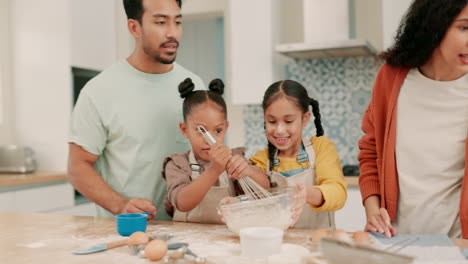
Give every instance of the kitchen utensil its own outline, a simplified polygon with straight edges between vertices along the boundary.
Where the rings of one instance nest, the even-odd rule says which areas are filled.
[[[359,244],[349,243],[330,238],[323,237],[320,242],[320,247],[323,254],[330,264],[339,264],[343,263],[352,264],[371,264],[375,263],[384,264],[407,264],[412,262],[415,258],[388,251],[377,249],[372,247]]]
[[[208,131],[204,126],[200,125],[198,125],[197,128],[197,130],[202,136],[208,144],[208,145],[213,146],[216,142],[216,141],[212,135]]]
[[[189,243],[177,242],[179,243],[174,243],[168,244],[168,250],[174,251],[173,253],[172,251],[168,257],[173,259],[177,259],[176,255],[181,255],[183,258],[187,254],[193,257],[194,258],[198,258],[199,260],[204,259],[199,257],[191,251],[188,247]],[[145,245],[139,245],[134,249],[138,250],[136,254],[141,258],[145,258],[145,254],[144,249]],[[173,256],[175,257],[170,257]]]
[[[144,250],[145,245],[129,245],[131,252],[132,255],[137,255],[143,248]],[[151,237],[150,235],[150,240],[157,239],[162,240],[167,242],[168,241],[174,237],[175,236],[165,235],[152,235]],[[182,244],[182,246],[186,244],[187,243],[172,243],[168,245],[168,249],[171,250],[171,244],[172,246],[173,247],[177,247],[177,244]],[[188,244],[187,245],[188,247]]]
[[[284,233],[282,229],[269,227],[248,227],[240,230],[240,240],[242,256],[253,258],[265,258],[281,251],[281,246],[283,239],[283,235]]]
[[[95,245],[82,249],[77,250],[71,253],[78,255],[89,254],[99,252],[118,247],[122,246],[127,245],[127,240],[129,239],[124,239],[122,240],[116,241],[104,244],[99,244]]]
[[[4,146],[0,146],[0,173],[29,173],[35,171],[37,167],[37,164],[34,153],[32,149],[28,147],[24,147],[16,145],[8,145]]]
[[[202,257],[195,257],[191,255],[185,255],[184,258],[180,259],[174,259],[167,255],[162,259],[162,263],[167,264],[178,264],[182,263],[199,264],[207,264],[212,262],[208,262],[206,258]]]
[[[269,227],[274,227],[285,230],[289,227],[292,219],[292,214],[291,209],[295,199],[293,197],[296,191],[296,187],[287,187],[285,188],[275,188],[268,190],[273,197],[257,200],[247,195],[243,195],[235,197],[227,197],[230,199],[222,199],[219,204],[218,208],[222,214],[228,228],[236,234],[239,234],[240,229],[248,227],[260,226]]]
[[[248,195],[254,199],[258,199],[269,198],[271,197],[271,194],[260,185],[253,180],[249,177],[244,177],[238,180],[242,189],[246,195]],[[211,146],[212,146],[217,142],[214,138],[204,126],[198,124],[197,128],[198,132],[202,135],[206,142]]]
[[[174,249],[175,248],[171,249],[168,246],[169,250],[173,250],[174,251],[170,252],[169,257],[172,259],[177,259],[184,258],[185,254],[187,251],[187,246],[181,246],[181,247]]]
[[[147,214],[141,213],[131,213],[129,214],[124,214],[116,215],[115,217],[116,221],[116,225],[117,231],[120,235],[124,236],[128,236],[135,232],[139,231],[144,232],[146,231],[147,223]]]
[[[401,250],[410,245],[420,239],[418,238],[420,237],[415,237],[413,238],[408,238],[400,241],[385,248],[383,249],[389,251],[391,250],[393,252],[397,252]]]

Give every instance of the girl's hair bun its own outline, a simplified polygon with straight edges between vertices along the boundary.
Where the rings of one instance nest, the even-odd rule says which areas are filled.
[[[184,81],[179,84],[178,88],[180,95],[181,98],[185,98],[193,91],[195,87],[191,79],[190,78],[186,78]]]
[[[217,78],[217,79],[212,80],[209,85],[209,90],[219,94],[222,95],[224,91],[224,84],[222,80]]]

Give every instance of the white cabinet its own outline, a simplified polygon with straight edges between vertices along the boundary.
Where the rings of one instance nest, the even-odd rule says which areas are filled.
[[[94,203],[90,202],[82,204],[71,207],[62,208],[50,211],[50,213],[59,214],[69,215],[88,216],[96,216],[96,207]]]
[[[11,53],[10,49],[11,45],[10,24],[10,0],[0,0],[0,31],[2,34],[0,37],[0,144],[9,144],[14,143],[14,135],[13,101],[13,90],[11,86]]]
[[[3,192],[5,193],[0,193],[0,211],[15,211],[15,206],[14,201],[15,193],[13,192]]]
[[[404,14],[411,4],[412,0],[354,0],[355,22],[356,35],[363,35],[368,37],[370,42],[380,51],[388,49],[392,44],[400,22]]]
[[[413,0],[382,0],[382,10],[383,32],[383,48],[386,49],[391,46],[400,22],[403,16],[406,12],[410,5]]]
[[[182,12],[184,19],[207,19],[216,17],[223,16],[226,3],[227,0],[182,0]]]
[[[117,17],[116,8],[117,2],[114,0],[102,0],[98,1],[92,0],[80,0],[78,1],[70,1],[71,9],[71,61],[73,66],[97,70],[103,70],[116,61],[117,57],[117,28],[120,23],[125,23],[125,21],[117,22]]]
[[[364,206],[362,205],[362,201],[360,191],[358,186],[348,186],[348,195],[346,203],[344,207],[340,210],[335,213],[335,221],[337,229],[343,229],[350,232],[359,230],[363,230],[366,223],[366,218]]]
[[[296,54],[291,57],[308,57],[345,56],[368,54],[381,51],[386,49],[391,45],[399,23],[411,0],[338,0],[330,4],[319,0],[308,0],[281,1],[275,0],[228,0],[225,13],[226,33],[226,65],[228,86],[232,92],[230,99],[233,104],[260,104],[265,90],[270,84],[285,77],[284,67],[288,58],[275,51],[278,45],[298,44],[300,56]],[[341,37],[345,38],[340,44],[323,42],[324,36],[320,37],[320,32],[329,38],[337,38]],[[338,12],[346,13],[344,9],[349,9],[342,23],[338,23],[336,17],[341,17]],[[334,8],[330,5],[334,3],[347,3],[347,8]],[[317,41],[320,45],[309,46],[313,41]],[[326,45],[332,45],[334,52]],[[255,23],[250,19],[245,19],[255,17]],[[334,44],[344,46],[337,48]],[[314,10],[305,10],[312,7]],[[318,31],[315,35],[312,31]],[[329,27],[336,24],[336,27]],[[329,32],[333,30],[338,32]]]
[[[264,92],[269,85],[281,78],[283,71],[283,67],[279,62],[280,57],[272,50],[279,36],[275,31],[279,28],[280,23],[277,15],[278,11],[278,0],[228,0],[225,16],[226,55],[227,85],[232,92],[230,101],[234,104],[256,104],[261,103]]]
[[[285,55],[295,58],[320,58],[354,56],[365,56],[374,55],[388,48],[392,43],[399,23],[405,11],[409,6],[410,0],[399,0],[395,1],[383,0],[295,0],[302,5],[287,5],[282,8],[283,12],[280,18],[288,28],[297,28],[294,35],[289,33],[287,38],[282,38],[281,44],[276,47],[277,51]],[[290,20],[291,14],[302,14],[301,19]]]
[[[73,187],[68,183],[64,183],[53,185],[33,188],[0,193],[0,211],[29,212],[49,212],[63,208],[69,208],[74,206],[75,200]]]

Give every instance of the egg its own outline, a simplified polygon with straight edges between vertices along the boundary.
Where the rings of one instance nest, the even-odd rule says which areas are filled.
[[[352,240],[349,234],[347,234],[344,230],[340,229],[338,229],[333,232],[332,231],[331,237],[337,240],[343,241],[344,242],[348,242],[348,243],[352,242]]]
[[[359,244],[370,244],[371,242],[369,235],[368,236],[367,232],[361,231],[356,231],[353,235],[352,237],[354,241],[355,242]]]
[[[140,231],[132,233],[129,237],[127,242],[129,246],[130,245],[138,245],[145,244],[149,242],[149,236],[145,233]]]
[[[311,238],[312,242],[316,243],[320,242],[321,238],[326,237],[329,235],[328,232],[328,230],[324,229],[316,229],[312,231]]]
[[[145,250],[145,255],[148,259],[156,261],[162,259],[168,251],[168,247],[165,241],[157,239],[150,241],[146,246],[144,252]]]

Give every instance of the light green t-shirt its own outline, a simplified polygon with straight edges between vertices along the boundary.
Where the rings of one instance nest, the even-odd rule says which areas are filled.
[[[92,154],[100,155],[94,167],[111,188],[127,199],[132,198],[145,198],[154,202],[158,212],[156,219],[161,220],[170,220],[164,209],[164,199],[166,195],[166,184],[161,175],[162,163],[164,158],[174,153],[184,152],[190,148],[190,144],[181,134],[178,124],[182,119],[182,106],[183,100],[178,91],[178,84],[190,76],[195,85],[195,89],[205,89],[204,84],[200,78],[176,63],[170,72],[163,74],[152,74],[144,73],[134,68],[125,60],[121,60],[88,82],[81,92],[72,114],[69,142],[76,143]],[[97,216],[113,216],[110,212],[97,205]]]

